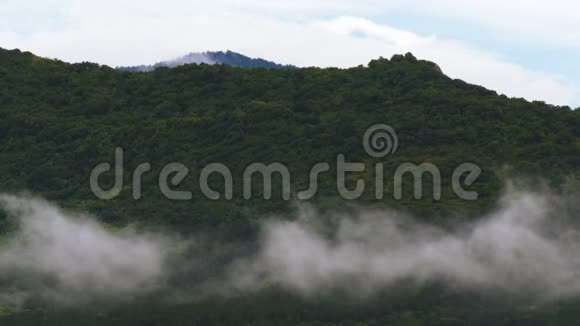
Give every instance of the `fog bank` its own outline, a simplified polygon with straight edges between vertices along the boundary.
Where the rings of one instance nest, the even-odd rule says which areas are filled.
[[[335,226],[321,226],[316,211],[304,210],[299,220],[294,222],[275,222],[267,224],[264,229],[260,253],[254,259],[240,261],[231,275],[235,284],[244,289],[258,288],[265,283],[275,283],[307,296],[329,289],[340,288],[357,296],[366,296],[402,281],[409,285],[419,285],[429,282],[444,282],[453,287],[463,287],[473,290],[489,290],[516,295],[534,296],[548,300],[580,295],[580,234],[566,219],[568,205],[558,198],[528,193],[514,193],[505,197],[497,210],[471,224],[454,225],[444,228],[420,222],[394,211],[360,211],[354,215],[334,216]]]
[[[85,216],[77,216],[66,213],[44,200],[0,194],[0,204],[17,223],[18,231],[0,243],[0,279],[11,285],[16,284],[34,296],[64,304],[76,304],[95,299],[114,300],[121,299],[156,286],[165,273],[163,242],[160,237],[145,235],[138,235],[130,231],[114,233],[109,232],[101,225]]]
[[[505,195],[494,211],[473,221],[436,226],[428,221],[419,221],[398,211],[360,209],[353,213],[322,213],[312,208],[302,207],[298,216],[292,221],[270,218],[262,226],[257,247],[252,252],[231,250],[233,244],[219,243],[207,234],[180,240],[161,234],[140,234],[126,230],[110,231],[89,217],[68,213],[41,199],[0,194],[0,206],[18,223],[18,230],[0,241],[0,299],[0,304],[12,304],[19,299],[40,299],[61,305],[75,305],[97,300],[111,302],[130,299],[157,289],[196,301],[207,295],[242,295],[277,286],[310,299],[337,288],[350,297],[363,300],[382,290],[401,284],[412,288],[435,282],[470,291],[484,291],[548,301],[580,296],[580,237],[575,220],[578,211],[575,199],[522,191]],[[189,282],[189,286],[177,286],[171,279]],[[230,258],[225,262],[215,254],[220,251]],[[203,269],[211,271],[209,275],[195,272]],[[212,261],[220,261],[209,269]]]

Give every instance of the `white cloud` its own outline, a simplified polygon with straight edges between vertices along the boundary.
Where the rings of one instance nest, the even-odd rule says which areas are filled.
[[[75,62],[88,60],[113,66],[147,64],[179,56],[191,51],[218,50],[230,49],[249,55],[302,66],[334,66],[345,67],[368,63],[373,58],[411,51],[419,57],[437,62],[448,75],[487,87],[508,95],[557,104],[575,104],[579,102],[578,86],[561,77],[531,70],[504,60],[496,54],[477,49],[457,41],[440,39],[434,36],[424,36],[378,24],[363,18],[348,17],[320,19],[315,16],[301,16],[294,19],[278,16],[273,11],[280,7],[289,12],[318,13],[331,6],[330,2],[295,1],[272,4],[257,0],[243,3],[231,0],[219,0],[213,5],[203,2],[182,3],[176,0],[169,0],[162,8],[155,2],[147,0],[132,4],[105,0],[95,3],[70,3],[68,9],[71,29],[39,32],[25,36],[9,31],[0,32],[0,46],[29,50],[40,55]],[[372,8],[371,1],[379,10],[393,10],[410,5],[395,1],[379,4],[369,0],[359,4],[352,2],[342,2],[329,13],[345,11],[364,14],[364,8]],[[447,0],[442,7],[452,6],[453,0]]]
[[[58,304],[75,305],[101,299],[114,300],[126,300],[137,294],[141,294],[158,287],[166,271],[165,264],[166,240],[158,236],[138,234],[128,229],[112,233],[93,220],[81,215],[67,213],[43,200],[0,194],[0,208],[9,213],[18,225],[17,231],[4,238],[0,246],[0,278],[12,280],[9,284],[29,290],[37,296]],[[0,291],[0,305],[12,296],[2,284]]]
[[[414,13],[427,16],[436,16],[446,18],[452,18],[482,25],[493,29],[513,42],[526,42],[534,44],[549,44],[577,48],[580,44],[580,30],[577,25],[580,20],[580,2],[573,0],[555,0],[551,1],[539,0],[514,0],[510,1],[498,0],[435,0],[431,1],[417,0],[372,0],[342,1],[282,0],[274,2],[267,0],[256,0],[244,1],[234,0],[221,0],[227,4],[237,4],[246,9],[307,15],[324,14],[378,16],[385,13]]]
[[[444,229],[415,221],[395,211],[360,211],[350,215],[333,214],[330,220],[310,209],[303,209],[295,221],[272,221],[263,228],[258,254],[251,259],[241,259],[231,270],[231,282],[240,290],[255,291],[273,283],[300,294],[313,298],[325,292],[340,289],[355,297],[364,298],[394,285],[404,283],[407,289],[433,282],[451,285],[455,290],[467,288],[483,294],[491,290],[498,296],[526,298],[537,303],[578,297],[580,289],[578,263],[579,236],[574,227],[563,221],[567,218],[574,219],[573,204],[563,197],[558,198],[530,193],[509,192],[502,200],[499,208],[472,225],[454,225]]]
[[[427,3],[416,1],[407,2],[408,9],[426,14],[457,18],[484,25],[493,28],[514,42],[525,42],[535,44],[546,44],[577,48],[580,44],[580,29],[577,28],[580,21],[580,2],[572,0],[561,0],[547,1],[543,0],[509,1],[492,0],[480,1],[442,0]]]

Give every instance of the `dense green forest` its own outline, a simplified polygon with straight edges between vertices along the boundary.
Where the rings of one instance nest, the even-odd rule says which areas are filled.
[[[256,232],[257,221],[292,211],[295,202],[282,200],[279,187],[274,187],[274,200],[263,200],[259,186],[252,200],[244,200],[241,189],[243,170],[253,162],[286,164],[292,173],[292,192],[308,189],[310,167],[319,162],[335,162],[338,154],[343,153],[349,162],[364,162],[370,171],[376,163],[383,163],[387,177],[403,162],[436,164],[442,173],[442,200],[414,199],[412,187],[406,187],[402,201],[393,199],[393,183],[385,182],[385,199],[377,200],[370,185],[359,200],[347,201],[338,198],[334,171],[321,176],[318,194],[309,202],[323,210],[346,206],[385,207],[396,208],[433,221],[446,216],[474,217],[494,206],[508,177],[542,178],[556,188],[580,180],[580,110],[513,98],[446,76],[435,63],[418,60],[410,54],[377,59],[364,66],[349,68],[254,69],[217,65],[188,65],[145,72],[121,71],[91,63],[72,64],[46,59],[27,52],[0,49],[0,193],[31,192],[74,210],[90,212],[109,225],[121,227],[133,222],[146,227],[161,227],[185,234],[206,230],[228,241],[251,242]],[[379,296],[372,302],[360,307],[332,297],[313,303],[276,290],[247,297],[171,306],[144,303],[108,309],[106,313],[91,309],[70,311],[32,309],[22,313],[4,315],[0,307],[0,324],[32,325],[43,324],[117,324],[121,325],[212,324],[356,324],[360,325],[489,324],[569,324],[577,320],[578,305],[569,302],[541,308],[501,302],[492,296],[462,293],[434,286],[412,296],[404,295],[394,303],[389,292]],[[109,201],[96,198],[89,187],[89,177],[96,164],[113,161],[116,147],[124,148],[125,186],[118,197]],[[233,171],[234,199],[208,200],[199,190],[197,183],[199,172],[207,163],[221,162]],[[400,144],[397,152],[382,159],[367,155],[361,142],[366,129],[375,124],[388,124],[396,130]],[[188,165],[190,174],[177,188],[193,192],[192,200],[174,201],[163,197],[157,185],[161,168],[172,161]],[[458,164],[471,161],[483,169],[482,175],[469,189],[479,192],[479,200],[469,202],[456,197],[451,188],[451,174]],[[154,169],[144,176],[142,199],[132,199],[131,174],[139,164],[149,162]],[[359,178],[371,181],[374,177],[369,171],[352,175],[351,185]],[[0,233],[10,232],[11,224],[0,216]],[[209,179],[215,190],[223,186],[222,179]],[[112,174],[103,180],[112,184]]]

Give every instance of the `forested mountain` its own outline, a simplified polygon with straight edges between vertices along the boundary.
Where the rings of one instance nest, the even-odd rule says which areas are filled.
[[[252,68],[295,68],[290,65],[284,65],[258,58],[251,58],[229,50],[225,52],[221,51],[212,51],[197,53],[190,53],[184,56],[172,60],[164,61],[151,65],[145,65],[126,67],[118,67],[117,69],[125,71],[144,72],[153,70],[159,67],[165,67],[172,68],[187,64],[224,64],[237,67]]]
[[[335,162],[337,154],[344,153],[349,162],[365,162],[369,167],[378,162],[384,163],[387,177],[402,163],[434,162],[447,177],[459,163],[474,162],[485,171],[474,186],[480,193],[480,200],[473,202],[457,200],[449,190],[449,177],[443,179],[443,199],[438,202],[413,200],[412,192],[401,201],[392,200],[392,185],[385,185],[386,197],[380,201],[372,199],[373,190],[369,187],[361,200],[373,204],[401,206],[424,212],[479,209],[496,201],[502,183],[497,174],[507,167],[517,174],[554,178],[575,175],[580,164],[580,111],[501,96],[492,91],[446,77],[434,63],[417,60],[410,55],[374,60],[367,65],[349,69],[246,69],[220,65],[186,65],[171,69],[161,68],[147,74],[133,74],[90,63],[70,64],[40,58],[29,53],[2,50],[0,54],[0,148],[3,158],[0,162],[0,181],[5,191],[28,190],[73,207],[87,209],[109,220],[128,219],[137,216],[164,216],[164,221],[183,226],[208,221],[213,224],[243,220],[242,212],[267,211],[288,206],[284,201],[259,201],[248,204],[237,190],[232,201],[209,201],[196,189],[197,173],[207,164],[218,161],[231,169],[238,188],[244,169],[251,163],[285,162],[293,174],[293,191],[307,189],[308,171],[317,162]],[[125,189],[116,200],[104,201],[96,198],[89,188],[88,178],[92,169],[101,162],[112,162],[116,147],[125,149]],[[180,162],[190,167],[190,175],[180,188],[192,190],[194,199],[175,203],[164,199],[157,187],[159,170],[169,162]],[[369,157],[361,143],[366,128],[382,122],[396,129],[399,139],[399,148],[396,154],[380,159]],[[153,171],[144,176],[143,200],[132,204],[130,174],[140,163],[152,163]],[[321,176],[321,189],[314,201],[324,202],[336,196],[335,178],[330,174]]]
[[[308,203],[323,210],[349,206],[398,208],[424,218],[450,216],[468,218],[485,213],[499,198],[505,182],[510,177],[542,177],[557,188],[580,178],[580,110],[513,98],[446,76],[435,63],[419,60],[410,54],[376,59],[366,65],[342,70],[337,68],[263,69],[280,66],[264,61],[251,61],[234,53],[211,53],[213,65],[179,64],[155,65],[156,69],[116,69],[92,63],[71,64],[42,58],[20,50],[0,50],[0,193],[32,192],[70,209],[94,213],[102,222],[119,227],[132,223],[169,229],[187,235],[207,229],[226,241],[253,242],[257,221],[293,210],[296,200],[282,201],[278,179],[274,179],[273,200],[264,200],[259,185],[252,200],[243,199],[242,180],[244,169],[253,162],[286,164],[292,173],[292,193],[308,188],[310,167],[319,162],[330,162],[330,172],[320,176],[318,194]],[[274,290],[253,294],[251,298],[238,298],[161,307],[144,304],[123,307],[106,315],[89,312],[40,311],[32,309],[26,313],[5,316],[6,320],[23,326],[47,319],[58,323],[175,324],[185,320],[206,324],[312,324],[354,324],[360,320],[372,325],[397,324],[420,325],[421,320],[437,320],[439,324],[487,324],[494,319],[498,324],[563,323],[572,320],[577,307],[570,303],[544,310],[527,307],[523,310],[494,306],[495,298],[444,291],[436,284],[401,302],[386,304],[389,293],[362,307],[330,297],[316,303]],[[375,189],[368,185],[361,198],[353,201],[341,200],[336,191],[336,155],[344,154],[348,162],[363,162],[368,171],[352,174],[347,181],[352,187],[358,179],[373,180],[372,166],[383,162],[386,176],[392,176],[400,163],[435,163],[442,174],[442,200],[413,199],[413,187],[405,187],[402,200],[394,200],[392,181],[384,184],[385,199],[374,198]],[[90,172],[101,162],[112,162],[118,146],[124,150],[124,186],[119,196],[111,200],[97,199],[89,187]],[[202,167],[219,161],[232,171],[234,188],[232,199],[209,200],[199,191],[198,180]],[[374,124],[388,124],[398,133],[398,151],[382,159],[369,156],[362,145],[364,132]],[[193,192],[191,200],[176,201],[165,198],[159,191],[158,182],[162,166],[177,161],[189,167],[189,175],[177,188]],[[468,161],[482,167],[482,175],[469,189],[479,192],[479,201],[466,201],[456,197],[451,186],[451,175],[457,166]],[[152,170],[144,175],[141,200],[132,199],[132,172],[142,163],[151,163]],[[11,232],[10,222],[0,216],[0,232]],[[223,179],[209,179],[213,189],[223,189]],[[112,173],[103,178],[103,185],[113,183]],[[140,74],[125,70],[147,70]]]

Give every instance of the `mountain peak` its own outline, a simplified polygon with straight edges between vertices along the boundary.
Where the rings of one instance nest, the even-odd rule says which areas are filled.
[[[237,67],[250,68],[275,68],[279,69],[286,68],[296,68],[291,65],[284,65],[258,58],[252,58],[230,50],[226,50],[226,52],[220,51],[192,52],[183,56],[173,59],[156,63],[152,65],[145,65],[125,67],[116,67],[120,70],[131,71],[151,71],[157,68],[162,67],[172,68],[187,64],[224,64]]]

